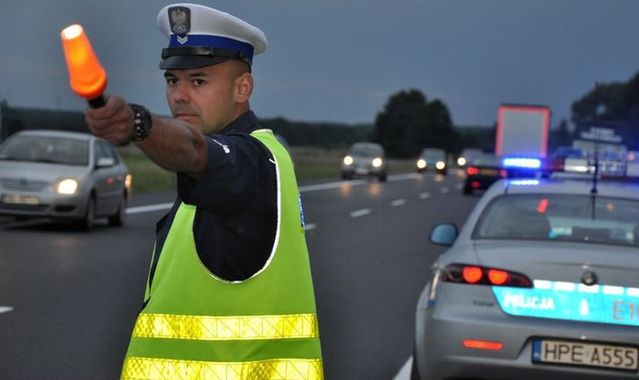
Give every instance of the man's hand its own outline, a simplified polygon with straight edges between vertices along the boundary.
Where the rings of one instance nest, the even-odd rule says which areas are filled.
[[[96,136],[104,139],[114,144],[122,144],[129,141],[134,131],[134,116],[133,112],[126,102],[122,98],[115,96],[109,96],[105,105],[102,107],[94,109],[90,108],[85,110],[85,120],[91,132]]]

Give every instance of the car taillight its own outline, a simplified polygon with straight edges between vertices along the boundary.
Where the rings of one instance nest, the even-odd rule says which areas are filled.
[[[495,351],[500,351],[503,347],[503,342],[472,339],[464,339],[462,343],[465,348],[470,348],[484,350]]]
[[[479,172],[478,168],[474,167],[470,166],[472,167],[468,167],[466,171],[468,175],[477,175]]]
[[[450,264],[445,268],[442,279],[445,282],[450,282],[477,285],[505,286],[516,287],[532,287],[532,281],[526,276],[520,273],[499,269],[474,265],[454,264]]]

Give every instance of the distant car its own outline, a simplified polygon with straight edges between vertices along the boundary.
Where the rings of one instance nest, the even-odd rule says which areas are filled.
[[[90,229],[97,217],[107,217],[110,225],[120,226],[124,223],[126,206],[130,192],[131,178],[125,165],[112,145],[105,141],[88,134],[57,131],[32,130],[17,132],[0,145],[0,214],[21,218],[43,217],[77,222],[83,229]]]
[[[383,147],[377,143],[359,142],[353,144],[343,159],[341,165],[341,175],[342,179],[351,179],[357,177],[376,177],[383,182],[387,180],[387,164]]]
[[[484,190],[500,179],[506,176],[506,171],[502,168],[501,159],[493,154],[483,153],[480,155],[475,156],[466,164],[466,175],[463,186],[463,193],[467,195],[472,194],[474,190]]]
[[[417,305],[412,379],[442,380],[447,379],[637,379],[639,366],[639,185],[601,180],[593,193],[591,180],[561,180],[510,179],[497,182],[482,197],[460,231],[452,224],[436,225],[430,233],[431,242],[451,247],[435,260],[432,277],[421,294]]]
[[[439,174],[445,175],[447,172],[447,158],[446,151],[442,149],[434,148],[426,148],[421,151],[418,157],[416,164],[417,172],[422,173],[429,171],[437,172]]]
[[[457,165],[461,168],[466,166],[474,157],[482,154],[483,153],[481,149],[475,148],[467,148],[463,149],[460,155],[457,159]]]

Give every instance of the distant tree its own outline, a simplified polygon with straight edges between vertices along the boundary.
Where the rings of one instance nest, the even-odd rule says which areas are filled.
[[[618,125],[625,125],[629,130],[628,136],[631,144],[639,145],[639,71],[627,82],[602,84],[598,84],[590,91],[572,104],[572,120],[578,123],[586,121],[601,120],[608,122],[618,123]],[[635,146],[636,150],[639,146]]]
[[[418,90],[412,89],[407,91],[403,90],[391,96],[384,108],[376,117],[370,139],[383,145],[389,156],[398,157],[408,157],[416,155],[423,147],[436,147],[451,150],[456,146],[459,136],[453,128],[450,114],[446,105],[439,98],[429,102],[424,94]]]

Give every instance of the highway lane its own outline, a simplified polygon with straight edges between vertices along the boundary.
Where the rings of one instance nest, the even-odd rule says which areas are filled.
[[[387,183],[363,180],[325,185],[305,185],[301,187],[307,225],[307,237],[313,270],[327,379],[391,379],[411,354],[415,302],[430,273],[429,266],[441,248],[428,245],[428,233],[432,224],[451,221],[461,224],[478,198],[460,196],[459,177],[452,175],[444,177],[410,175],[392,176]],[[105,379],[117,377],[132,325],[141,300],[152,244],[154,223],[165,211],[142,212],[138,206],[171,202],[173,193],[135,196],[125,228],[108,228],[104,222],[89,234],[46,223],[34,223],[20,227],[0,226],[0,379],[81,378]],[[2,307],[14,308],[2,313]]]

